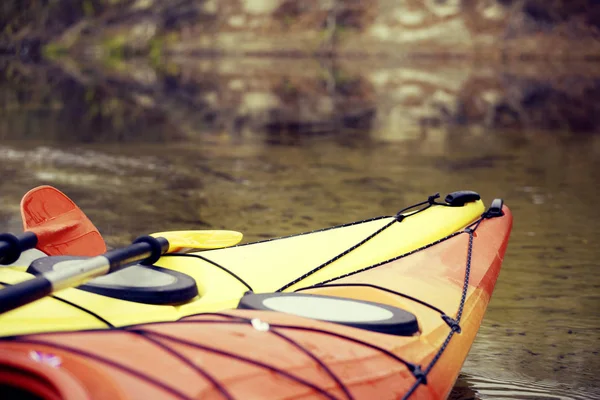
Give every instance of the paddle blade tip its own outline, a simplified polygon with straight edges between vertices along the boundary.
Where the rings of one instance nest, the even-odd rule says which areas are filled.
[[[157,237],[163,237],[169,241],[169,252],[172,252],[187,248],[192,249],[215,249],[233,246],[239,243],[243,239],[243,234],[237,231],[223,230],[192,230],[188,231],[170,231],[154,233],[150,236]]]
[[[65,194],[56,188],[48,185],[42,185],[28,191],[21,200],[21,213],[24,230],[34,232],[38,238],[38,245],[35,247],[49,255],[63,255],[94,256],[106,252],[106,245],[99,231],[79,207]]]

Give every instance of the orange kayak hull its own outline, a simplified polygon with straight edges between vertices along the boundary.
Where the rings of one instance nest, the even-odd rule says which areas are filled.
[[[253,399],[366,398],[389,399],[393,398],[428,399],[446,398],[450,392],[478,331],[498,278],[512,225],[512,212],[504,205],[502,217],[484,219],[473,234],[465,231],[415,253],[315,287],[304,288],[296,292],[350,298],[380,303],[404,309],[417,316],[420,332],[411,336],[390,335],[278,312],[240,309],[189,316],[178,321],[135,325],[117,329],[37,334],[0,339],[0,386],[31,392],[48,399],[221,399],[236,398]]]

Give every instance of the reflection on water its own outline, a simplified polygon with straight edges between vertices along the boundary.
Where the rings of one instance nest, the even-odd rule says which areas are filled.
[[[308,137],[345,133],[394,140],[416,137],[439,126],[482,127],[489,129],[541,129],[560,132],[593,132],[600,129],[600,77],[589,64],[552,65],[544,62],[482,65],[464,61],[393,64],[373,61],[290,58],[223,58],[193,59],[175,57],[152,69],[145,60],[114,61],[111,65],[101,65],[96,59],[77,63],[67,58],[53,64],[23,65],[0,60],[3,65],[1,102],[3,112],[11,117],[4,120],[3,137],[38,136],[43,127],[44,138],[80,142],[143,141],[173,141],[194,137],[199,131],[226,132],[231,139],[248,134],[261,134],[268,142],[294,144]],[[32,121],[25,112],[37,115]]]
[[[530,400],[580,400],[593,398],[597,396],[600,392],[596,392],[595,395],[590,392],[583,391],[560,384],[553,381],[543,381],[533,382],[526,377],[518,376],[512,376],[503,378],[482,376],[471,375],[462,373],[459,378],[452,393],[449,398],[450,400],[483,399],[493,399],[498,398],[507,399]]]
[[[600,143],[598,132],[600,77],[587,65],[471,65],[462,61],[431,64],[373,65],[363,61],[266,59],[179,59],[154,68],[135,62],[109,66],[75,64],[5,65],[0,81],[1,120],[0,125],[0,200],[0,231],[20,230],[19,199],[29,188],[46,183],[60,187],[84,209],[112,246],[124,244],[144,232],[208,227],[241,230],[246,241],[298,232],[393,212],[434,192],[469,188],[479,191],[487,201],[502,196],[515,214],[515,225],[501,276],[484,322],[451,398],[592,398],[599,395],[596,380],[600,335],[598,251],[596,244],[600,237],[596,199],[599,195]]]

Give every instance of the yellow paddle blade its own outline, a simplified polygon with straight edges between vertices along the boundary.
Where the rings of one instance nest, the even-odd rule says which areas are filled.
[[[221,230],[193,230],[188,231],[171,231],[154,233],[150,236],[157,237],[163,237],[168,240],[169,244],[168,252],[170,253],[184,249],[212,249],[228,247],[238,244],[243,239],[243,234],[237,231]]]

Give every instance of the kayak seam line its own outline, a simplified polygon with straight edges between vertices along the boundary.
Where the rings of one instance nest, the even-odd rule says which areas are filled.
[[[352,226],[375,221],[388,218],[394,218],[394,216],[380,216],[376,217],[367,219],[329,227],[321,228],[315,230],[289,235],[274,238],[270,238],[252,242],[240,244],[230,247],[242,247],[250,245],[263,243],[289,238],[302,236],[310,234],[322,232],[330,230]]]

